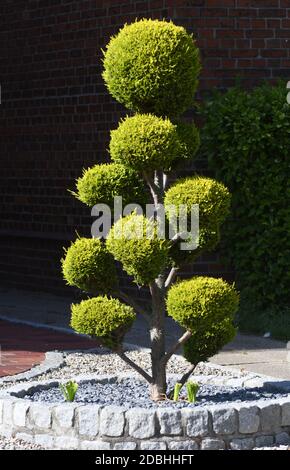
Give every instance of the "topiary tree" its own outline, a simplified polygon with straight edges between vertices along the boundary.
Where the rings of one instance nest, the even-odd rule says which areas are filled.
[[[215,180],[195,175],[176,182],[170,186],[168,177],[177,168],[192,160],[199,146],[199,133],[194,124],[183,121],[180,117],[185,110],[192,107],[200,69],[199,52],[193,39],[183,27],[179,27],[170,22],[145,19],[126,26],[110,41],[104,54],[104,79],[111,94],[120,102],[136,113],[125,118],[116,130],[111,131],[110,152],[113,163],[97,165],[86,171],[77,182],[76,197],[89,206],[105,202],[113,209],[115,196],[122,196],[125,203],[132,202],[132,210],[115,221],[105,240],[93,239],[78,239],[67,251],[62,263],[63,273],[67,282],[94,296],[72,307],[72,327],[77,331],[94,337],[110,348],[144,377],[150,384],[152,400],[162,400],[167,392],[166,366],[172,355],[183,345],[185,357],[193,364],[184,380],[199,361],[207,359],[234,336],[233,318],[238,305],[238,295],[233,287],[221,279],[197,276],[173,285],[182,266],[215,247],[219,240],[220,226],[229,212],[230,196],[225,186]],[[123,337],[133,323],[136,313],[146,317],[150,334],[152,367],[150,374],[126,356],[122,346]],[[176,216],[177,223],[192,210],[193,205],[199,205],[199,243],[188,250],[182,250],[181,242],[192,238],[192,232],[177,232],[170,238],[168,229]],[[113,259],[117,260],[125,271],[140,288],[149,288],[152,301],[142,304],[127,295],[119,288]],[[184,330],[179,340],[166,352],[165,345],[165,321],[166,311]],[[155,213],[150,218],[134,209],[134,204],[143,207],[150,199]],[[165,237],[160,235],[158,223],[161,205],[165,205]],[[183,215],[175,211],[181,204],[184,209]]]

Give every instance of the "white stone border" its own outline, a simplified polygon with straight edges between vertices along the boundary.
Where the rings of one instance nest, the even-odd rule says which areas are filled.
[[[290,397],[275,399],[263,399],[251,402],[237,403],[178,409],[167,407],[151,409],[133,408],[129,410],[120,406],[103,406],[91,404],[64,403],[66,404],[32,402],[22,398],[28,390],[54,386],[66,380],[52,380],[41,383],[37,382],[16,385],[0,393],[0,434],[16,437],[41,445],[46,448],[55,449],[132,450],[136,449],[145,450],[171,450],[250,449],[274,444],[289,444],[290,422]],[[94,378],[103,382],[117,380],[119,376],[95,376],[78,376],[75,380],[82,381]]]

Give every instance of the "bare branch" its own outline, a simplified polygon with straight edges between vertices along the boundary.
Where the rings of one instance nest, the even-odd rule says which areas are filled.
[[[165,191],[167,189],[168,181],[168,175],[165,173],[163,173],[163,190]]]
[[[162,364],[165,365],[166,365],[169,360],[174,353],[192,336],[192,334],[188,329],[179,339],[174,345],[171,350],[166,353],[161,360]]]
[[[179,267],[173,267],[170,271],[168,276],[165,282],[165,288],[168,289],[174,281],[176,277],[177,273],[179,269]]]
[[[155,183],[153,179],[149,177],[149,175],[145,172],[143,172],[143,176],[150,190],[154,203],[155,207],[157,207],[159,202],[158,196],[159,190],[158,186]]]
[[[151,321],[149,312],[135,301],[135,300],[124,292],[122,291],[117,291],[115,294],[116,296],[132,307],[135,311],[143,316],[148,321],[149,325]]]
[[[152,384],[153,382],[153,380],[151,376],[139,366],[128,357],[125,354],[123,350],[115,350],[114,352],[126,363],[143,377],[148,383]]]

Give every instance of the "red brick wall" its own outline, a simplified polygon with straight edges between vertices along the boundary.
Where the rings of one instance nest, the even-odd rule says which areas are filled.
[[[101,79],[101,49],[125,22],[144,17],[172,19],[175,23],[183,25],[197,37],[202,54],[203,69],[199,90],[207,90],[213,87],[225,88],[234,84],[236,77],[240,77],[245,85],[252,86],[263,79],[270,80],[280,77],[290,79],[290,57],[289,53],[290,33],[290,0],[160,0],[138,1],[112,0],[0,0],[0,76],[2,91],[2,103],[0,107],[1,163],[0,172],[0,276],[2,281],[41,288],[62,288],[58,262],[62,246],[75,236],[75,228],[81,233],[89,233],[90,213],[67,192],[67,188],[73,188],[75,178],[80,175],[82,169],[107,158],[109,129],[115,127],[124,109],[110,98]],[[225,272],[213,257],[209,260],[203,260],[197,268],[199,272]]]

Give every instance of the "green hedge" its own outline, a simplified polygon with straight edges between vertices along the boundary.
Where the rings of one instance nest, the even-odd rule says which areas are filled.
[[[209,157],[211,168],[215,170],[217,177],[226,184],[232,194],[232,220],[227,222],[222,238],[224,249],[228,260],[236,269],[238,286],[241,290],[242,307],[241,318],[244,310],[249,316],[249,310],[258,313],[266,309],[274,311],[289,306],[290,272],[290,161],[289,157],[290,141],[290,108],[286,100],[286,83],[280,83],[274,86],[263,85],[249,92],[236,88],[230,90],[224,94],[217,94],[207,101],[204,109],[205,125],[202,132],[202,152]]]

